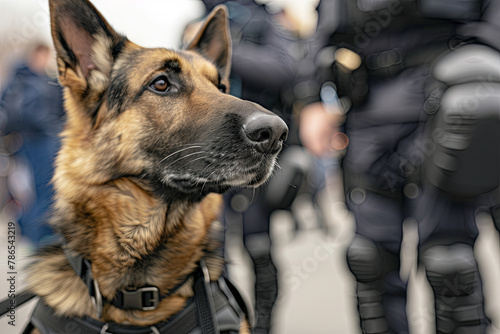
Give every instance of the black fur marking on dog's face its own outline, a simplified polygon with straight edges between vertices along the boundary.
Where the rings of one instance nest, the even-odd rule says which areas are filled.
[[[106,96],[106,98],[109,109],[115,110],[117,114],[121,113],[127,100],[128,90],[129,85],[128,80],[128,74],[126,69],[119,69],[116,73],[112,72],[110,84]],[[133,67],[133,61],[134,57],[127,55],[127,59],[130,59],[130,64],[126,67]]]

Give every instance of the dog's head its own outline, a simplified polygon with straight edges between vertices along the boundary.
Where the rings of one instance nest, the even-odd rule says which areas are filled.
[[[231,53],[226,7],[217,7],[208,17],[186,50],[176,51],[160,48],[142,48],[115,31],[88,0],[50,0],[52,34],[57,54],[59,80],[65,88],[67,119],[63,144],[57,163],[66,168],[57,168],[73,178],[94,184],[102,184],[121,177],[139,177],[150,181],[157,191],[172,190],[185,193],[223,192],[232,186],[258,186],[268,178],[274,166],[276,157],[287,135],[287,127],[281,119],[258,105],[228,95]],[[153,31],[158,34],[169,33],[165,31]]]

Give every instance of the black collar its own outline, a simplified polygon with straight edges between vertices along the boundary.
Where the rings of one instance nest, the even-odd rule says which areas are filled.
[[[102,315],[102,310],[104,303],[108,303],[122,310],[137,310],[146,311],[155,310],[158,306],[161,300],[175,293],[192,275],[188,275],[178,284],[164,294],[160,294],[159,289],[154,286],[134,287],[118,290],[112,300],[103,299],[100,292],[97,282],[93,278],[90,261],[85,259],[79,254],[73,255],[69,252],[65,250],[65,254],[71,266],[76,273],[86,284],[99,319]],[[205,267],[204,263],[200,266]]]
[[[73,255],[69,252],[65,250],[65,254],[71,266],[76,273],[86,284],[90,295],[98,316],[100,318],[102,314],[102,310],[104,303],[108,303],[120,309],[127,310],[137,310],[146,311],[155,310],[158,306],[161,300],[175,293],[192,275],[188,275],[178,284],[164,294],[160,294],[159,289],[154,286],[134,287],[118,290],[112,300],[103,299],[100,292],[97,282],[93,278],[90,261],[85,259],[79,254]]]

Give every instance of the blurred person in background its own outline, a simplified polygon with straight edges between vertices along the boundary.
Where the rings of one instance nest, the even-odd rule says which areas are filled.
[[[52,236],[52,231],[46,222],[47,215],[52,201],[53,192],[50,183],[53,172],[53,160],[59,144],[58,134],[62,128],[63,109],[62,104],[62,91],[57,81],[46,74],[47,66],[52,55],[51,49],[43,43],[35,43],[28,47],[26,59],[14,67],[12,76],[5,88],[1,93],[0,116],[0,131],[4,139],[4,144],[10,142],[18,142],[17,147],[10,149],[6,147],[8,153],[12,154],[9,158],[10,164],[7,184],[11,199],[7,204],[18,203],[19,208],[18,219],[22,235],[35,247]]]
[[[230,94],[255,102],[279,115],[290,127],[290,115],[282,95],[293,75],[294,63],[291,47],[294,42],[284,29],[280,27],[263,5],[256,4],[253,0],[237,1],[216,1],[204,0],[208,12],[218,3],[223,3],[228,7],[232,40],[232,65]],[[255,321],[253,329],[255,334],[269,333],[271,326],[272,312],[278,293],[278,284],[276,268],[271,257],[271,241],[269,233],[271,209],[265,202],[263,188],[254,191],[247,189],[233,190],[226,194],[223,216],[225,225],[228,231],[227,239],[238,237],[233,234],[236,226],[241,226],[243,235],[243,244],[251,258],[255,275],[254,290],[254,303]]]
[[[278,293],[278,284],[276,268],[271,255],[270,221],[272,212],[278,209],[289,209],[308,172],[308,156],[298,145],[297,127],[291,111],[293,102],[292,84],[298,60],[303,56],[305,47],[297,32],[300,22],[284,7],[270,14],[269,8],[252,0],[234,1],[203,0],[208,12],[218,4],[225,4],[229,11],[230,29],[232,37],[232,65],[230,94],[255,102],[272,111],[285,120],[290,129],[290,134],[274,172],[275,176],[269,184],[257,189],[233,189],[226,194],[223,216],[229,242],[241,236],[237,231],[241,225],[244,246],[251,258],[255,275],[254,294],[255,321],[253,330],[255,334],[269,333],[272,323],[272,312]],[[189,40],[190,31],[195,30],[196,23],[186,29],[185,42]]]
[[[322,0],[318,8],[319,21],[313,44],[314,53],[302,62],[295,88],[302,103],[301,122],[317,124],[317,131],[301,131],[302,143],[320,156],[336,145],[342,147],[348,144],[342,163],[346,204],[355,217],[357,233],[347,251],[347,263],[357,283],[357,298],[360,323],[363,333],[409,333],[406,311],[407,282],[400,275],[400,257],[403,221],[412,217],[419,225],[419,257],[434,293],[436,333],[485,334],[490,321],[484,311],[481,280],[473,249],[478,232],[474,217],[478,211],[491,212],[498,228],[500,220],[498,192],[500,164],[500,106],[500,52],[500,1],[476,0],[457,1],[339,0]],[[346,115],[339,118],[338,113],[329,111],[324,97],[333,87],[338,97],[335,109]],[[343,120],[341,127],[343,133],[339,145],[334,133],[338,119]]]

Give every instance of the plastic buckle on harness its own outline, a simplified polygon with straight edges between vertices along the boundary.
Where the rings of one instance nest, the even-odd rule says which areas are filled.
[[[123,307],[126,309],[138,309],[144,311],[154,310],[158,307],[160,299],[159,298],[159,289],[156,287],[143,287],[132,290],[120,290],[123,294]]]

